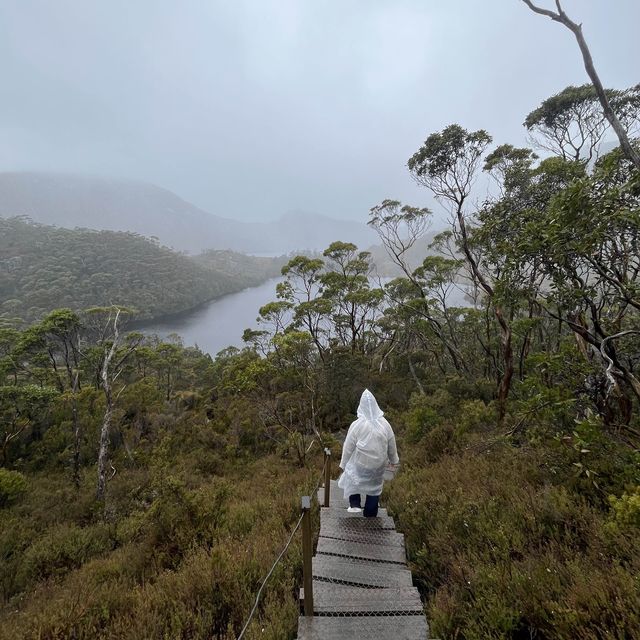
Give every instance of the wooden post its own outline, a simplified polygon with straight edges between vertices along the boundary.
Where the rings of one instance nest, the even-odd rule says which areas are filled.
[[[331,472],[331,453],[330,449],[326,448],[324,449],[325,461],[325,466],[324,489],[324,507],[329,507],[330,505]]]
[[[311,504],[311,498],[308,496],[303,496],[301,500],[303,513],[302,526],[303,564],[304,611],[304,616],[313,616],[314,607],[313,602],[313,595],[312,558],[312,542],[310,512]]]

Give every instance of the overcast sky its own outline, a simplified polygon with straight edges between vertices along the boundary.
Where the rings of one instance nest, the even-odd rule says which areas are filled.
[[[2,0],[0,7],[0,170],[47,170],[81,172],[143,180],[157,184],[218,215],[246,220],[274,218],[289,210],[312,211],[341,218],[366,219],[368,209],[388,196],[421,206],[430,201],[425,190],[413,185],[405,163],[428,135],[455,121],[469,129],[486,128],[498,143],[525,144],[524,116],[544,99],[568,85],[587,82],[576,42],[565,28],[529,11],[520,0]],[[621,88],[638,83],[640,4],[637,0],[565,0],[565,10],[582,23],[604,85]]]

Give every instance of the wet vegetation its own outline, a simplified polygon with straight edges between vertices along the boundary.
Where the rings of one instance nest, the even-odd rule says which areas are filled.
[[[162,342],[127,330],[128,302],[140,304],[145,279],[127,296],[114,305],[89,308],[73,287],[61,287],[75,303],[50,311],[64,299],[30,297],[30,305],[49,312],[26,328],[7,325],[0,331],[0,516],[1,636],[8,638],[234,638],[241,629],[259,585],[298,518],[300,494],[312,492],[319,475],[321,446],[340,451],[336,439],[349,423],[362,388],[371,387],[397,433],[402,469],[385,490],[386,501],[407,541],[408,554],[434,636],[469,640],[536,638],[631,638],[640,636],[640,381],[640,173],[619,148],[589,164],[603,120],[593,130],[593,92],[571,90],[526,119],[532,133],[560,142],[553,155],[540,160],[533,150],[494,144],[488,133],[452,125],[429,136],[409,161],[410,172],[451,211],[452,229],[436,237],[421,266],[413,268],[405,256],[427,233],[432,212],[388,199],[372,209],[370,223],[403,275],[377,288],[370,277],[371,256],[350,243],[334,242],[321,257],[296,256],[286,264],[273,302],[260,309],[261,329],[245,332],[246,348],[224,350],[215,360],[175,339]],[[295,544],[273,574],[247,638],[294,638],[301,549]],[[61,261],[51,244],[91,235],[98,252],[103,234],[54,231],[15,220],[7,223],[14,233],[51,234],[50,243],[36,245],[46,261]],[[482,170],[496,178],[495,196],[473,206],[470,187]],[[15,268],[36,291],[57,288],[54,269],[28,281],[23,274],[29,263],[24,258]],[[450,306],[450,290],[464,283],[474,305]],[[180,287],[187,284],[173,267],[184,259],[172,256],[166,271]],[[143,261],[139,252],[129,270],[137,278]],[[145,243],[129,235],[111,233],[125,243]],[[145,244],[149,256],[166,255],[165,250]],[[623,93],[631,110],[637,89]],[[67,246],[68,262],[82,259]],[[586,138],[564,139],[571,130]]]

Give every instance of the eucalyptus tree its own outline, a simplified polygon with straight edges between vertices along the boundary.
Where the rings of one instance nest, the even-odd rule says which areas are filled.
[[[331,303],[331,319],[335,335],[342,345],[348,346],[352,354],[366,352],[370,333],[383,297],[383,291],[378,288],[371,288],[369,280],[372,266],[370,252],[358,251],[356,244],[337,241],[331,244],[322,254],[327,260],[324,273],[319,277],[322,284],[322,299]]]
[[[592,56],[583,33],[582,25],[572,20],[564,10],[560,0],[555,0],[556,11],[551,10],[538,6],[531,0],[522,0],[533,12],[545,16],[558,23],[563,25],[573,33],[580,49],[586,71],[592,83],[604,114],[614,130],[624,154],[632,162],[636,169],[640,171],[640,152],[631,144],[626,130],[612,106],[608,95],[595,68]]]
[[[447,127],[441,132],[431,134],[420,148],[408,161],[409,170],[416,181],[430,190],[434,196],[449,208],[454,236],[465,259],[469,272],[475,283],[484,293],[490,301],[501,332],[502,370],[497,391],[500,420],[505,417],[506,406],[514,371],[513,359],[512,330],[510,324],[509,310],[500,298],[501,291],[496,289],[497,280],[489,270],[474,246],[472,235],[472,224],[467,205],[482,157],[492,139],[485,130],[470,132],[455,124]]]
[[[15,345],[19,339],[20,335],[20,331],[16,329],[8,327],[0,328],[0,384],[6,384],[10,379],[17,385],[18,368],[13,356]]]
[[[266,356],[268,374],[263,381],[263,391],[257,401],[264,415],[262,419],[265,433],[272,433],[273,439],[278,439],[278,432],[284,435],[284,444],[294,452],[299,464],[304,464],[309,447],[314,438],[320,440],[319,395],[323,368],[319,366],[318,357],[312,338],[307,331],[292,330],[273,336],[274,350]]]
[[[550,186],[546,185],[533,165],[537,157],[531,150],[502,144],[486,157],[484,170],[495,177],[501,194],[499,198],[489,199],[479,208],[477,215],[478,224],[473,239],[475,245],[482,253],[484,265],[495,275],[495,295],[511,309],[511,328],[515,336],[514,352],[518,352],[518,372],[521,380],[525,374],[525,361],[530,351],[533,331],[541,313],[536,301],[545,277],[538,256],[525,256],[522,251],[523,230],[529,225],[534,224],[540,216],[540,209],[546,207],[549,199],[560,185],[558,180]],[[582,174],[584,166],[574,163],[577,170]],[[568,162],[559,161],[564,166],[574,167]],[[555,159],[546,162],[556,163]]]
[[[640,327],[640,197],[628,180],[633,172],[631,163],[617,151],[599,160],[593,175],[574,181],[550,201],[544,215],[529,235],[530,247],[545,247],[541,254],[544,268],[552,285],[552,295],[560,318],[571,328],[585,357],[598,365],[607,382],[605,402],[601,402],[601,411],[605,417],[612,411],[612,403],[617,406],[617,420],[628,424],[633,408],[632,398],[640,402],[640,385],[637,374],[640,343],[637,338]]]
[[[84,317],[85,323],[96,343],[95,354],[97,358],[99,385],[104,395],[105,401],[105,408],[100,431],[97,470],[97,486],[96,493],[97,499],[101,501],[105,499],[107,480],[107,465],[111,466],[112,478],[116,471],[109,459],[109,452],[112,422],[115,404],[124,387],[114,394],[114,385],[123,372],[126,363],[129,358],[136,350],[142,340],[141,334],[137,340],[130,341],[122,348],[121,324],[123,316],[132,314],[128,308],[112,307],[95,307],[86,310]]]
[[[529,160],[512,163],[505,171],[505,189],[502,198],[485,205],[479,212],[476,239],[483,249],[484,260],[493,270],[500,273],[512,292],[528,301],[528,316],[520,353],[521,376],[534,324],[544,327],[548,318],[557,320],[557,349],[567,328],[572,332],[579,351],[592,368],[592,373],[580,384],[606,422],[627,424],[640,390],[637,378],[638,357],[639,285],[640,208],[637,188],[633,186],[634,169],[631,163],[617,150],[597,161],[589,175],[583,162],[558,157],[545,159],[536,166]],[[486,168],[491,169],[496,158],[489,156]]]
[[[540,106],[527,115],[524,125],[532,134],[532,140],[537,146],[565,159],[580,160],[590,162],[598,157],[600,145],[611,125],[602,109],[595,87],[589,83],[581,86],[568,86],[559,93],[544,100]],[[640,84],[624,90],[605,89],[605,94],[623,129],[627,132],[637,124],[640,113]]]
[[[393,262],[403,273],[409,285],[408,289],[398,286],[398,282],[385,288],[387,294],[393,305],[404,305],[408,311],[418,314],[427,324],[434,338],[440,342],[446,350],[456,371],[461,372],[466,366],[457,348],[455,333],[451,331],[451,325],[447,323],[448,333],[443,325],[447,322],[446,295],[439,299],[440,309],[436,306],[438,295],[434,300],[431,295],[433,286],[436,282],[439,289],[450,284],[441,278],[430,280],[425,277],[430,269],[446,265],[447,275],[453,283],[457,275],[456,271],[460,264],[455,258],[448,263],[444,257],[442,262],[434,262],[428,258],[416,269],[409,261],[408,255],[411,250],[425,235],[430,225],[432,213],[428,208],[420,208],[403,205],[398,201],[388,199],[370,209],[370,218],[368,223],[377,233],[387,253]],[[410,291],[412,295],[407,296]]]
[[[432,215],[431,209],[412,207],[396,200],[386,199],[381,203],[371,208],[368,224],[376,231],[387,253],[395,265],[399,267],[407,278],[412,279],[413,267],[409,261],[409,252],[426,234],[431,225]]]
[[[387,338],[380,354],[379,370],[381,374],[384,370],[401,371],[404,364],[421,395],[425,393],[416,363],[421,360],[437,365],[431,368],[445,376],[452,372],[445,347],[437,335],[433,321],[435,312],[426,297],[416,295],[416,289],[408,278],[400,277],[389,281],[385,286],[385,294],[391,302],[385,308],[382,316],[377,321],[383,333]]]
[[[291,259],[282,269],[282,275],[286,278],[284,282],[278,284],[276,290],[278,298],[289,303],[293,314],[292,324],[294,328],[302,328],[308,332],[316,347],[319,356],[323,361],[330,335],[330,331],[327,320],[331,310],[331,302],[322,296],[322,283],[321,278],[324,268],[324,260],[300,255]]]
[[[262,328],[258,330],[250,329],[245,329],[242,337],[243,341],[265,356],[273,349],[278,349],[278,344],[275,338],[283,334],[287,329],[293,317],[293,311],[295,304],[287,300],[277,300],[268,303],[259,308],[257,321]]]
[[[12,444],[29,428],[33,429],[43,417],[47,409],[58,393],[54,388],[30,384],[0,386],[0,445],[2,456],[1,465],[5,467],[10,465],[10,453]]]
[[[158,378],[158,388],[162,387],[164,391],[165,400],[169,402],[175,383],[175,379],[179,374],[179,366],[182,360],[182,344],[179,342],[169,342],[168,340],[162,342],[155,347],[153,354],[153,365],[156,370]]]
[[[517,148],[510,144],[502,144],[486,156],[483,170],[488,173],[494,179],[495,183],[498,187],[501,197],[505,196],[507,192],[511,191],[516,188],[520,184],[535,160],[540,157],[528,148]]]
[[[80,485],[80,456],[81,424],[78,413],[78,392],[81,386],[80,363],[82,356],[80,348],[80,338],[82,327],[80,317],[69,309],[59,309],[51,312],[37,326],[37,330],[42,337],[54,368],[57,359],[61,358],[67,374],[67,383],[71,401],[73,444],[72,478],[77,489]]]
[[[70,309],[56,309],[50,313],[40,322],[35,325],[33,329],[41,337],[43,345],[49,355],[52,366],[57,375],[57,361],[61,361],[66,371],[67,385],[70,388],[77,384],[77,371],[81,355],[80,350],[80,342],[81,322],[80,317]]]

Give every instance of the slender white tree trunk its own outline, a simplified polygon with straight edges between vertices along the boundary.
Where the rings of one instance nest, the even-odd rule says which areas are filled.
[[[101,372],[101,383],[105,397],[106,405],[100,435],[100,444],[98,458],[98,467],[97,500],[104,500],[106,489],[106,473],[110,435],[110,429],[113,410],[113,401],[111,383],[109,376],[109,366],[117,350],[119,336],[118,325],[120,311],[118,308],[113,323],[114,335],[112,345],[105,357]]]

